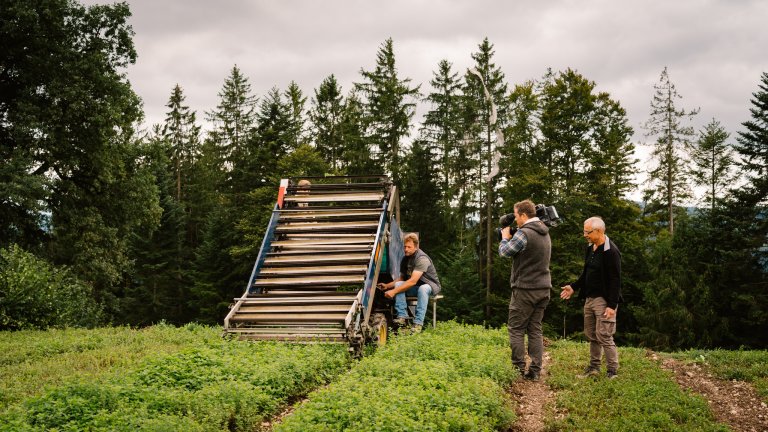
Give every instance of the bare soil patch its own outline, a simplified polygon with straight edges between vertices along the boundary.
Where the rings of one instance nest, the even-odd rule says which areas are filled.
[[[661,358],[655,353],[649,351],[648,355],[665,369],[672,371],[677,382],[681,387],[693,392],[701,394],[707,401],[717,421],[726,424],[736,431],[753,432],[768,432],[768,407],[749,383],[735,380],[723,380],[715,377],[704,367],[698,364],[685,362],[667,358]]]
[[[534,382],[521,379],[514,383],[510,390],[513,399],[516,403],[517,422],[509,429],[509,432],[539,432],[545,430],[545,421],[548,407],[552,402],[554,398],[554,394],[546,383],[550,361],[549,351],[545,351],[543,355],[543,365],[539,382]]]

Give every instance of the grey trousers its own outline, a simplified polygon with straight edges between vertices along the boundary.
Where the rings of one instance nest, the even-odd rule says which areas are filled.
[[[528,334],[528,354],[531,359],[529,370],[536,373],[541,371],[543,351],[543,343],[542,322],[545,310],[550,300],[550,288],[530,290],[513,289],[509,309],[508,328],[510,344],[512,351],[512,363],[522,372],[526,371],[524,335]]]
[[[590,343],[590,366],[599,370],[601,363],[601,359],[602,353],[604,353],[608,370],[618,371],[619,363],[617,349],[613,337],[616,330],[616,316],[610,319],[602,318],[607,305],[605,299],[600,297],[586,299],[584,310],[584,332]]]

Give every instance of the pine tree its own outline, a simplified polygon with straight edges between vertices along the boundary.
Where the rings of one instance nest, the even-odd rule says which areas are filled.
[[[343,169],[346,175],[381,175],[385,174],[384,168],[374,157],[374,153],[371,149],[369,142],[365,135],[365,122],[364,107],[357,94],[353,90],[347,98],[344,108],[341,126],[341,133],[343,145],[342,155],[343,157]]]
[[[547,184],[549,176],[545,168],[541,145],[539,145],[541,124],[539,120],[540,106],[540,98],[533,81],[529,81],[515,86],[509,96],[509,125],[504,129],[505,144],[501,149],[500,176],[503,181],[499,194],[505,204],[504,213],[511,212],[510,204],[528,198],[544,200],[542,193],[551,187]]]
[[[177,84],[174,88],[166,106],[171,110],[166,115],[166,119],[162,131],[163,137],[168,143],[170,147],[170,161],[173,166],[174,175],[176,182],[176,200],[182,203],[182,182],[186,188],[186,182],[190,180],[190,171],[199,153],[199,139],[200,127],[196,125],[195,114],[184,103],[186,98],[183,94],[181,87]]]
[[[465,74],[464,100],[465,104],[465,121],[471,126],[468,130],[468,135],[473,142],[477,143],[477,164],[476,177],[473,182],[476,188],[477,207],[480,215],[479,234],[480,239],[478,253],[480,257],[478,270],[482,273],[486,288],[486,318],[491,319],[490,303],[493,290],[492,277],[493,258],[492,237],[493,214],[496,206],[496,198],[495,187],[498,180],[490,177],[497,149],[498,132],[503,129],[508,110],[507,103],[507,86],[504,80],[504,74],[492,61],[494,53],[493,46],[486,37],[478,47],[478,52],[471,54],[476,65]]]
[[[463,131],[461,111],[462,96],[461,91],[462,84],[458,77],[458,73],[452,71],[452,65],[446,60],[441,60],[438,65],[438,69],[433,75],[433,79],[429,82],[434,90],[424,99],[433,106],[425,115],[420,134],[425,146],[434,150],[435,179],[441,198],[439,209],[444,215],[445,224],[443,230],[443,236],[450,237],[463,230],[462,221],[451,209],[451,203],[459,197],[459,191],[463,186],[458,181],[459,174],[458,145]]]
[[[340,172],[343,165],[343,154],[344,144],[343,139],[344,101],[341,88],[333,74],[324,79],[315,93],[309,115],[312,125],[312,135],[315,146],[328,164],[333,172]]]
[[[247,154],[246,145],[253,135],[256,122],[256,97],[251,94],[251,87],[247,78],[243,76],[239,68],[235,65],[226,79],[221,90],[218,94],[220,101],[216,109],[207,113],[208,120],[214,124],[209,136],[210,144],[207,148],[212,153],[211,158],[218,166],[218,170],[224,173],[232,172],[235,160],[243,160]],[[231,176],[225,174],[223,181],[227,186],[232,181]]]
[[[246,192],[257,187],[267,185],[272,186],[274,178],[279,177],[277,170],[277,162],[289,152],[295,142],[296,125],[294,121],[294,111],[292,106],[282,98],[279,89],[273,87],[260,103],[257,118],[258,125],[253,139],[249,141],[248,155],[245,160],[239,161],[243,169],[242,176],[248,180],[242,185],[242,191]]]
[[[298,85],[292,80],[285,92],[286,103],[290,109],[289,126],[290,131],[289,134],[290,149],[295,149],[306,142],[306,115],[305,110],[306,98]]]
[[[666,213],[669,232],[674,234],[675,207],[682,201],[691,197],[691,193],[688,184],[687,152],[691,144],[691,139],[694,135],[694,129],[690,126],[685,126],[684,122],[698,113],[698,109],[689,111],[677,108],[674,101],[681,98],[672,82],[671,83],[666,66],[661,74],[659,83],[654,85],[655,93],[651,102],[651,116],[645,125],[650,137],[657,137],[652,149],[651,156],[656,165],[649,173],[650,187],[644,192],[644,198],[648,205],[646,212],[651,211],[662,210]]]
[[[182,324],[191,319],[187,303],[192,282],[189,274],[192,257],[192,249],[186,245],[186,232],[188,221],[188,214],[184,204],[176,198],[177,175],[174,171],[175,165],[171,159],[174,154],[171,143],[163,137],[163,130],[168,128],[158,126],[149,144],[153,149],[151,163],[160,197],[160,204],[163,210],[159,226],[153,231],[134,231],[131,256],[136,260],[130,283],[126,284],[124,296],[119,300],[120,310],[119,322],[135,325],[148,325],[164,320],[176,324]]]
[[[741,157],[741,167],[746,174],[749,185],[743,189],[740,195],[748,204],[765,206],[768,195],[768,73],[762,73],[758,92],[754,93],[751,102],[753,106],[750,110],[751,119],[742,124],[746,130],[739,132],[736,149]]]
[[[409,153],[404,160],[405,169],[403,173],[401,198],[402,218],[402,228],[420,233],[420,243],[432,250],[437,250],[445,244],[449,237],[446,236],[441,204],[440,206],[441,194],[438,185],[439,174],[437,170],[437,166],[434,162],[436,156],[433,148],[423,141],[417,139],[412,145]]]
[[[355,88],[364,98],[363,103],[365,116],[366,136],[370,143],[378,147],[378,153],[375,158],[378,163],[385,168],[386,172],[391,173],[393,181],[398,184],[401,177],[402,140],[410,134],[411,121],[415,112],[416,105],[415,100],[419,95],[419,86],[410,87],[410,78],[400,79],[396,68],[393,42],[390,37],[381,46],[377,54],[376,67],[371,71],[360,70],[364,81],[360,83],[355,83]]]
[[[709,204],[710,214],[714,215],[716,207],[720,205],[725,194],[735,178],[733,171],[735,161],[732,148],[726,142],[729,135],[717,120],[713,119],[700,133],[696,145],[691,152],[693,166],[691,172],[694,183],[698,186],[707,187],[703,201]]]

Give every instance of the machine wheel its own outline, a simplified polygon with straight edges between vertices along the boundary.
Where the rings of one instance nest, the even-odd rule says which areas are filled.
[[[388,331],[388,327],[386,317],[383,313],[375,313],[372,319],[372,324],[371,328],[372,330],[371,341],[376,347],[385,345],[387,341]]]

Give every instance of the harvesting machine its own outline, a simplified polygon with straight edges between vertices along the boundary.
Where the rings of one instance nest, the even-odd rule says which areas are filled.
[[[384,176],[363,177],[337,176],[281,180],[277,200],[256,261],[244,293],[234,303],[224,321],[225,333],[236,335],[242,339],[300,341],[348,342],[352,352],[359,355],[365,343],[383,344],[386,340],[388,309],[374,301],[379,276],[399,275],[399,263],[403,255],[399,213],[399,199],[396,187]]]

